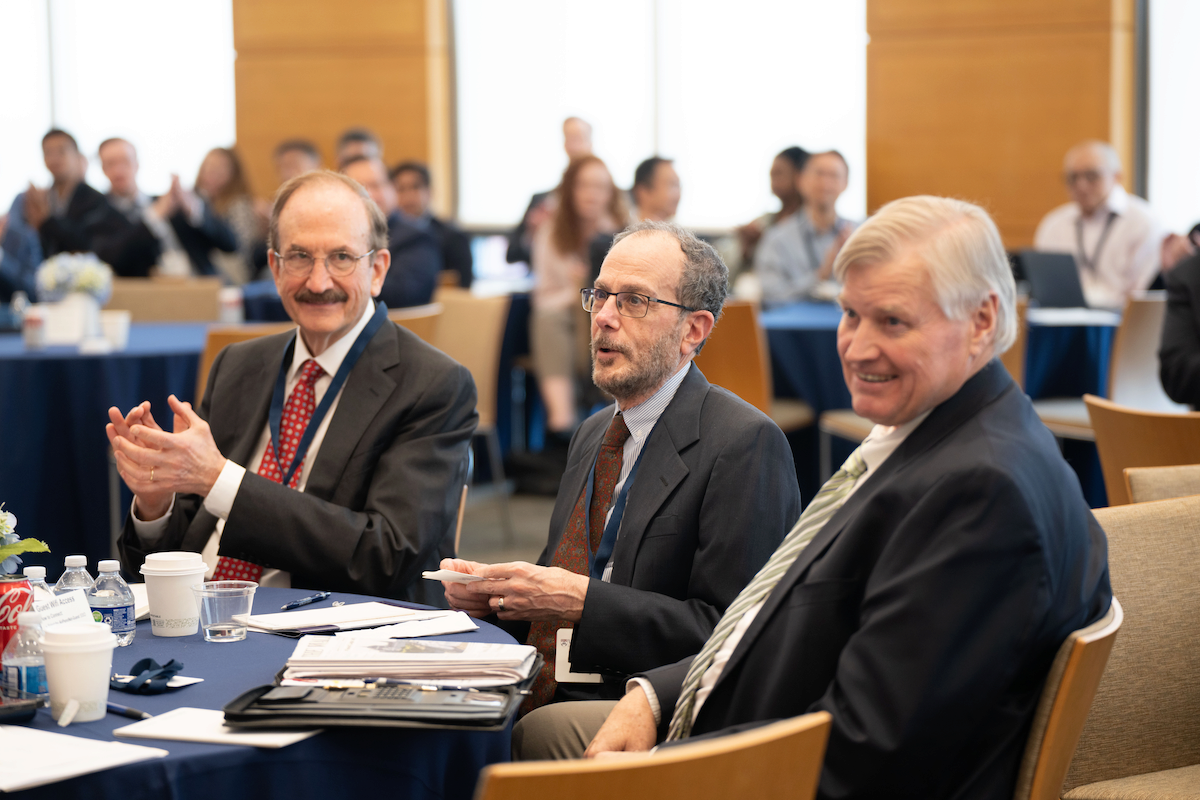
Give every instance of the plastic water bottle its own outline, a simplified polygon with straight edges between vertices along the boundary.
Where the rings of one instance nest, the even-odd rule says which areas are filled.
[[[86,569],[87,559],[82,555],[72,555],[65,558],[66,570],[59,579],[53,590],[55,595],[60,595],[75,589],[83,589],[86,593],[92,588],[94,581]]]
[[[117,638],[118,646],[126,646],[132,643],[135,636],[136,624],[135,599],[132,591],[120,575],[120,562],[116,560],[101,560],[98,565],[99,573],[93,587],[88,592],[88,601],[93,613],[93,618],[108,625]]]
[[[39,566],[24,567],[23,574],[29,582],[33,593],[33,600],[38,601],[53,598],[55,594],[45,581],[46,571],[45,567]]]
[[[19,691],[42,696],[48,695],[44,659],[41,643],[42,632],[41,625],[41,616],[36,612],[26,611],[20,613],[18,617],[19,631],[11,638],[0,659],[2,663],[3,685],[6,692],[12,694]]]

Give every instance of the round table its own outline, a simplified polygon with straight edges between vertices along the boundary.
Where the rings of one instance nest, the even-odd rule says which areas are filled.
[[[314,737],[280,749],[127,738],[120,741],[166,749],[170,755],[12,794],[21,798],[152,800],[232,800],[236,798],[334,798],[338,797],[471,798],[479,772],[485,765],[510,759],[510,727],[500,732],[382,728],[330,728]],[[156,715],[181,706],[219,709],[248,689],[271,682],[297,644],[295,639],[252,632],[241,642],[209,643],[199,634],[176,638],[153,637],[147,620],[139,622],[133,644],[114,650],[113,670],[125,674],[140,658],[151,657],[161,664],[173,658],[185,665],[181,675],[204,678],[205,682],[151,696],[110,691],[109,700]],[[30,727],[94,739],[114,740],[112,731],[134,721],[111,713],[101,720],[58,728],[47,708],[39,710]],[[283,603],[312,593],[304,590],[259,588],[254,599],[254,613],[277,612]],[[479,630],[429,639],[513,644],[512,636],[481,620]],[[333,601],[360,602],[378,599],[336,592],[331,598],[305,608],[329,607]]]

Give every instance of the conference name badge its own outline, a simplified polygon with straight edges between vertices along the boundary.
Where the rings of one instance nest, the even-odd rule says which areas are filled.
[[[598,673],[573,672],[569,658],[573,629],[566,628],[556,630],[555,680],[559,683],[602,683],[602,676]]]

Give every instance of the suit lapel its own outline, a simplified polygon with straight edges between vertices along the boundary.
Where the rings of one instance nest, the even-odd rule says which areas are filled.
[[[624,516],[622,520],[613,554],[614,566],[611,580],[614,584],[627,585],[631,583],[636,554],[650,522],[690,471],[678,453],[700,440],[699,415],[710,385],[694,363],[651,433],[645,446],[634,484],[630,488]]]
[[[997,359],[993,360],[968,381],[959,392],[934,410],[868,478],[833,516],[799,555],[766,600],[722,671],[718,684],[730,675],[794,585],[803,578],[809,566],[832,545],[839,535],[869,503],[872,497],[895,476],[919,461],[926,452],[976,414],[984,405],[993,401],[1007,388],[1016,388],[1008,374]]]
[[[327,500],[332,497],[347,463],[369,426],[395,389],[397,382],[387,371],[399,364],[397,327],[393,324],[384,324],[373,338],[348,376],[342,394],[311,469],[304,491]]]

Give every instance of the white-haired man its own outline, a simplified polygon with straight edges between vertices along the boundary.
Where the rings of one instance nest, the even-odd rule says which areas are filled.
[[[1159,224],[1146,201],[1127,193],[1121,185],[1121,162],[1114,148],[1105,142],[1084,141],[1069,150],[1065,157],[1063,177],[1072,201],[1048,212],[1037,228],[1033,245],[1038,251],[1071,253],[1076,260],[1085,297],[1091,307],[1121,308],[1132,292],[1148,288],[1160,269],[1163,240],[1166,232]]]
[[[1106,613],[1111,600],[1104,535],[1089,511],[1075,478],[1021,390],[995,358],[1015,338],[1014,287],[996,227],[981,208],[960,201],[918,196],[889,203],[849,238],[834,267],[842,288],[838,349],[855,411],[877,426],[813,501],[771,559],[732,604],[697,657],[635,677],[587,751],[647,750],[657,741],[719,735],[812,711],[825,710],[834,718],[818,793],[823,797],[1011,798],[1026,737],[1048,668],[1063,638]]]

